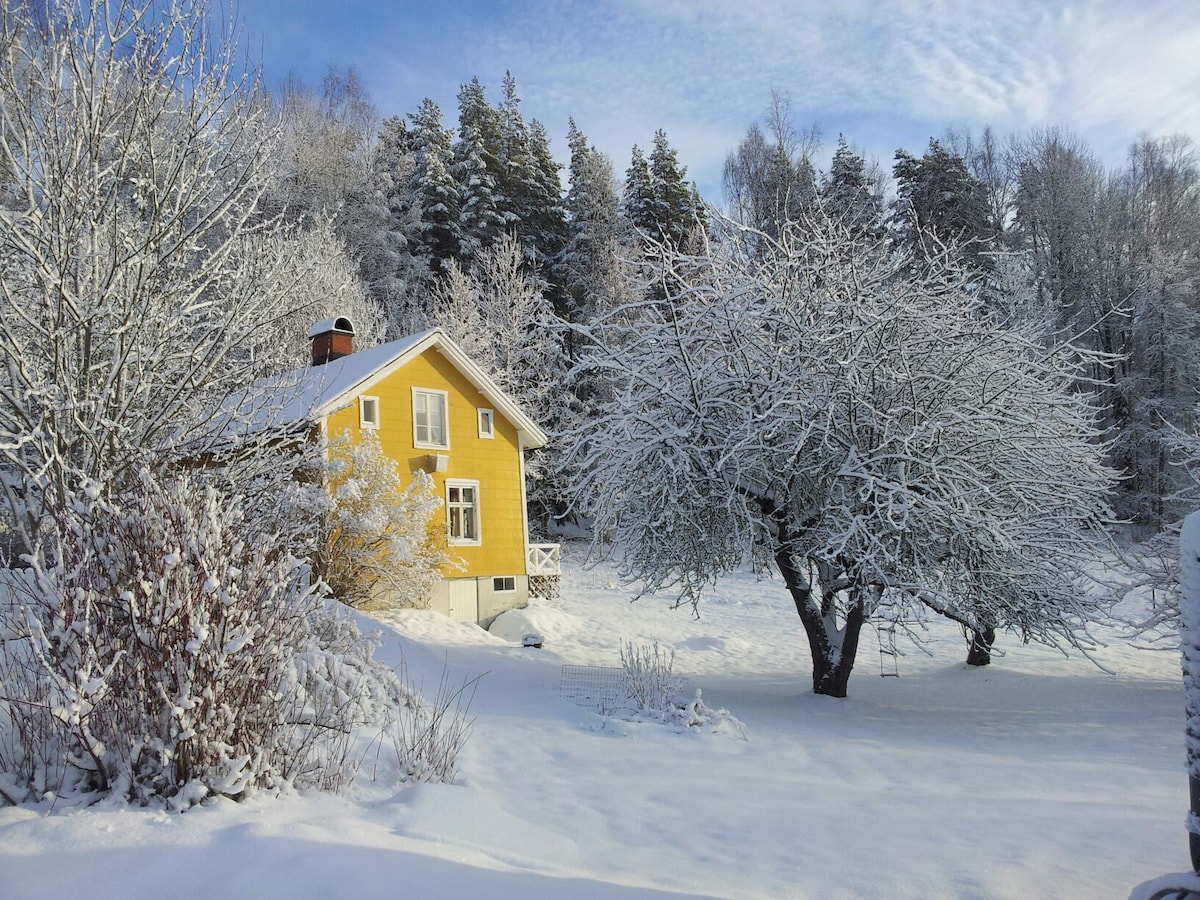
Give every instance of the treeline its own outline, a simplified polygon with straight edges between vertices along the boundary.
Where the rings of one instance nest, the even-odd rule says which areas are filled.
[[[1062,126],[1011,134],[946,132],[920,154],[898,149],[890,173],[863,158],[843,135],[826,163],[816,128],[797,128],[784,98],[775,96],[765,116],[727,156],[721,201],[731,218],[770,239],[785,224],[820,211],[861,231],[888,234],[899,250],[931,253],[951,245],[978,275],[978,295],[993,312],[1044,326],[1047,346],[1067,341],[1102,354],[1078,389],[1092,393],[1112,444],[1110,463],[1125,476],[1114,506],[1119,517],[1153,528],[1180,517],[1192,480],[1177,458],[1180,435],[1193,431],[1196,384],[1200,383],[1200,172],[1193,143],[1183,136],[1137,138],[1123,167],[1108,169],[1081,139]],[[478,78],[460,88],[456,129],[447,127],[438,105],[427,99],[416,112],[380,120],[354,72],[330,71],[319,90],[286,84],[276,100],[292,148],[278,192],[279,208],[299,219],[334,214],[337,231],[394,335],[448,318],[439,286],[454,268],[468,273],[508,235],[519,244],[523,271],[536,277],[558,321],[579,322],[653,288],[654,272],[643,265],[658,246],[686,247],[706,231],[706,207],[662,129],[655,134],[648,154],[635,145],[624,175],[569,122],[566,191],[544,126],[522,117],[515,79],[507,74],[494,107]],[[568,404],[560,397],[535,411],[554,419]],[[572,341],[566,336],[559,347],[569,362]]]
[[[555,159],[544,125],[524,119],[514,77],[505,75],[498,104],[491,105],[478,78],[460,87],[456,127],[448,127],[440,107],[427,98],[415,112],[382,118],[354,72],[330,70],[316,90],[289,79],[274,98],[288,145],[274,199],[274,210],[292,221],[305,222],[332,216],[337,232],[358,264],[363,282],[386,315],[393,334],[404,333],[438,316],[433,302],[438,286],[454,268],[468,273],[484,254],[510,236],[518,242],[524,266],[540,278],[557,315],[568,321],[582,320],[598,305],[613,305],[619,292],[612,278],[638,237],[681,241],[703,217],[703,204],[662,130],[654,134],[649,154],[633,147],[631,166],[622,180],[616,177],[611,160],[591,146],[572,120],[568,126],[569,190],[563,190],[562,165]]]

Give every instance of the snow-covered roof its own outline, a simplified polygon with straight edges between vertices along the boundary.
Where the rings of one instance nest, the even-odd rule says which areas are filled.
[[[255,382],[244,391],[230,397],[222,404],[218,426],[222,434],[231,437],[313,424],[351,403],[355,398],[428,349],[436,349],[507,419],[516,426],[526,449],[535,449],[547,443],[547,436],[494,381],[439,329],[431,329],[415,335],[347,355],[319,366],[308,366]]]

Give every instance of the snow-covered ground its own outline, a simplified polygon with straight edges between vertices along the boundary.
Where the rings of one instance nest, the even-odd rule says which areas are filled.
[[[739,576],[721,581],[695,618],[658,597],[632,603],[604,571],[585,572],[568,563],[561,600],[507,615],[508,628],[541,632],[545,648],[528,648],[427,612],[386,616],[380,657],[406,664],[432,691],[446,668],[456,683],[481,674],[471,710],[476,720],[455,784],[394,788],[385,748],[371,747],[366,771],[347,797],[303,794],[214,803],[183,814],[106,805],[62,813],[0,807],[0,898],[477,898],[645,897],[670,895],[826,898],[1122,898],[1140,881],[1188,869],[1182,695],[1178,654],[1135,650],[1116,636],[1097,656],[1112,675],[1085,661],[1002,637],[1003,658],[984,670],[964,666],[965,645],[956,627],[938,622],[929,633],[928,655],[903,644],[898,677],[882,678],[876,635],[866,631],[846,701],[813,696],[802,627],[780,583]],[[676,650],[675,667],[712,707],[725,707],[745,729],[680,734],[663,724],[606,719],[559,697],[562,664],[618,666],[620,642],[655,640]]]

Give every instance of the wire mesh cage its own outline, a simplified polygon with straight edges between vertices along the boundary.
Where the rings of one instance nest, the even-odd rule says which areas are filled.
[[[625,678],[624,669],[618,667],[563,665],[561,671],[560,696],[578,705],[596,707],[603,711],[613,710],[619,707],[626,701]]]

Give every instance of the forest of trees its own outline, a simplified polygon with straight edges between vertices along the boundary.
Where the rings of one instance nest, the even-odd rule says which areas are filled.
[[[393,337],[449,318],[455,279],[474,277],[515,239],[523,260],[513,274],[533,280],[548,305],[528,327],[584,323],[597,313],[657,291],[654,257],[665,247],[698,249],[718,211],[769,239],[818,210],[859,232],[886,235],[897,251],[934,255],[951,246],[975,274],[980,303],[1011,321],[1040,323],[1048,345],[1065,340],[1099,353],[1077,388],[1096,397],[1109,443],[1109,463],[1124,476],[1113,498],[1115,513],[1144,536],[1180,518],[1195,493],[1178,449],[1194,429],[1195,386],[1200,375],[1200,254],[1200,168],[1194,145],[1184,136],[1137,137],[1123,166],[1109,170],[1067,127],[1038,127],[1005,136],[948,131],[922,148],[898,149],[890,171],[854,152],[852,137],[839,135],[832,153],[822,148],[817,127],[795,124],[786,97],[771,97],[763,124],[753,123],[725,162],[723,197],[701,198],[662,129],[652,136],[649,154],[635,145],[623,173],[570,121],[565,171],[556,161],[545,126],[523,118],[515,78],[506,76],[494,106],[477,78],[460,88],[457,127],[448,126],[436,104],[427,99],[416,111],[381,119],[354,72],[331,71],[317,88],[287,82],[275,98],[289,152],[269,196],[270,208],[307,228],[329,219]],[[573,362],[578,340],[569,330],[529,336],[556,372]],[[569,394],[531,404],[552,431],[595,387],[563,383]],[[475,292],[483,322],[497,315],[494,292]]]

